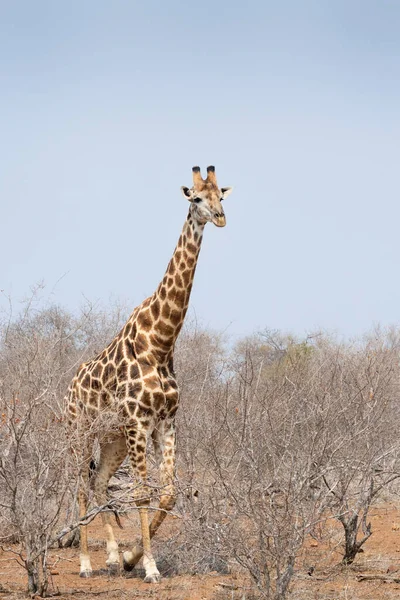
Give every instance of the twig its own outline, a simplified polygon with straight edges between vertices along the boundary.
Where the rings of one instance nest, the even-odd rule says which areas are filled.
[[[98,595],[109,594],[110,590],[106,589],[108,590],[94,591],[90,590],[90,595],[96,596]],[[82,594],[86,595],[88,594],[87,590],[80,590],[76,589],[74,590],[70,590],[69,594],[71,595],[75,595]],[[121,588],[113,588],[113,592],[122,592],[126,591]],[[142,594],[145,592],[139,592]]]
[[[360,574],[362,575],[357,575],[356,578],[358,582],[374,580],[380,580],[385,582],[386,583],[400,583],[400,577],[390,577],[383,575],[364,575]]]
[[[235,584],[226,583],[222,582],[219,582],[217,585],[217,586],[222,587],[226,589],[234,590],[238,590],[239,588],[240,587]]]

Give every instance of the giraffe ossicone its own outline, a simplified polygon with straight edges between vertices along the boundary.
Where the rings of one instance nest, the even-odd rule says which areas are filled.
[[[179,392],[173,365],[174,347],[186,314],[205,225],[210,221],[220,228],[226,225],[225,215],[221,202],[230,194],[232,187],[218,188],[214,166],[208,166],[206,180],[201,177],[200,167],[193,167],[193,187],[181,187],[185,199],[190,201],[189,211],[176,247],[163,278],[155,292],[134,310],[124,327],[105,349],[91,360],[81,365],[68,389],[67,404],[70,427],[75,431],[80,483],[78,497],[80,518],[87,514],[89,470],[95,436],[99,438],[100,457],[94,478],[94,492],[98,506],[106,505],[108,481],[128,454],[138,486],[134,501],[139,509],[142,543],[123,555],[124,569],[131,570],[142,557],[146,582],[157,582],[161,578],[151,551],[151,539],[175,503],[175,416],[179,402]],[[149,524],[150,491],[148,487],[146,453],[149,436],[153,441],[156,459],[160,470],[160,497],[159,506]],[[119,553],[111,522],[110,512],[101,512],[107,543],[107,565],[111,573],[119,571]],[[81,577],[90,577],[92,570],[88,549],[87,526],[81,525],[80,573]],[[94,423],[100,423],[100,429],[95,427]]]

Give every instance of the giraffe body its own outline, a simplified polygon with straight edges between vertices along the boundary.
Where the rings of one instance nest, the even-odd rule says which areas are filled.
[[[79,512],[81,518],[87,513],[89,465],[95,436],[100,438],[100,461],[95,475],[94,490],[98,506],[106,503],[108,481],[128,454],[136,479],[140,484],[135,497],[141,520],[142,544],[123,555],[124,567],[130,571],[142,557],[146,574],[145,581],[158,582],[160,577],[151,550],[150,540],[175,503],[175,416],[179,403],[179,392],[173,366],[174,347],[186,314],[205,224],[210,221],[220,227],[225,225],[225,216],[220,201],[230,193],[231,188],[218,188],[213,167],[208,167],[208,179],[202,180],[199,167],[193,167],[194,186],[190,189],[182,188],[183,194],[191,202],[189,212],[180,237],[163,279],[154,293],[135,309],[123,328],[107,347],[93,359],[81,365],[68,390],[67,399],[70,426],[76,428],[77,436],[76,450],[80,466]],[[150,495],[147,483],[146,447],[151,436],[160,473],[160,504],[150,524],[148,518]],[[107,540],[107,564],[111,572],[119,570],[119,555],[109,513],[101,513]],[[88,551],[86,526],[81,526],[80,576],[90,576],[92,571]]]

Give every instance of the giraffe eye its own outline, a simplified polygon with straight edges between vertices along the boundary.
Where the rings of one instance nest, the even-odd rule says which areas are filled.
[[[201,198],[195,198],[194,197],[193,202],[197,203],[197,204],[201,202]]]

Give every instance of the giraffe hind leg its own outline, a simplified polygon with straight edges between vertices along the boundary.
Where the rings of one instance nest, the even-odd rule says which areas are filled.
[[[86,515],[88,504],[89,482],[89,464],[91,456],[91,444],[88,444],[88,446],[82,450],[81,454],[80,475],[78,494],[79,516],[80,519]],[[88,548],[87,525],[80,525],[80,577],[88,578],[92,576],[92,570]]]
[[[100,506],[107,503],[107,491],[109,480],[119,467],[123,461],[127,454],[127,449],[124,434],[110,441],[100,445],[100,458],[98,466],[96,470],[94,482],[94,491],[97,504]],[[112,523],[113,516],[108,512],[102,512],[101,515],[106,538],[107,559],[106,564],[111,575],[119,574],[119,555],[118,544],[115,538]]]

